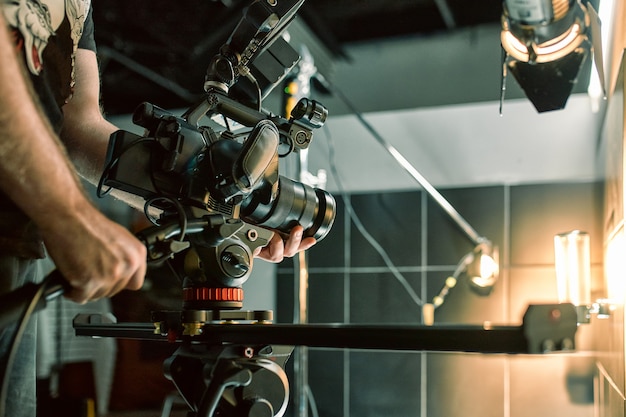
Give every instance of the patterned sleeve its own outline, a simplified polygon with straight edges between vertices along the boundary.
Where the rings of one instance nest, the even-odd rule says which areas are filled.
[[[94,26],[92,14],[92,9],[90,6],[84,25],[82,34],[78,46],[79,48],[91,50],[95,52],[96,50],[96,45],[94,37]]]

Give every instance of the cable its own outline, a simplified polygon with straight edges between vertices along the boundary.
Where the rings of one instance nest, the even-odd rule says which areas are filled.
[[[156,219],[149,214],[149,209],[155,201],[162,200],[170,203],[174,206],[176,214],[178,215],[178,229],[176,232],[178,236],[177,242],[184,242],[188,227],[188,220],[184,208],[178,200],[163,196],[157,196],[147,200],[144,206],[144,214],[150,222],[159,228],[163,227],[163,222]],[[181,282],[182,281],[169,262],[174,252],[171,252],[171,246],[169,250],[165,250],[160,257],[154,258],[149,254],[148,259],[148,264],[160,266],[165,261],[170,269]],[[149,252],[151,252],[149,240],[144,241]],[[140,235],[143,232],[139,232]]]
[[[357,118],[363,126],[372,136],[396,161],[422,188],[425,191],[430,195],[467,236],[476,245],[483,243],[485,238],[478,234],[474,229],[431,183],[420,173],[413,166],[400,152],[387,141],[382,136],[365,118],[355,107],[341,90],[329,82],[320,74],[316,74],[316,79],[329,91],[335,93]]]
[[[110,187],[103,191],[104,183],[109,177],[110,171],[116,166],[119,161],[121,156],[125,153],[131,148],[141,143],[145,142],[154,141],[154,138],[144,137],[130,143],[120,152],[119,156],[113,159],[106,165],[100,178],[96,190],[98,198],[102,198],[111,192],[114,187]]]
[[[442,288],[438,294],[433,299],[432,304],[435,309],[441,306],[444,302],[446,297],[451,289],[455,287],[458,281],[458,278],[460,275],[474,259],[473,251],[471,251],[463,256],[459,262],[453,274],[446,279]]]
[[[355,212],[343,187],[336,167],[335,156],[335,150],[331,135],[328,129],[325,130],[328,141],[330,168],[350,217],[359,231],[372,247],[379,253],[394,276],[405,289],[417,306],[423,306],[423,302],[410,285],[407,280],[393,263],[384,249],[369,233],[365,228]],[[469,252],[458,263],[452,276],[448,277],[439,293],[433,299],[434,308],[440,307],[443,303],[450,290],[455,286],[461,273],[465,270],[467,266],[473,259],[473,252]]]
[[[416,305],[421,307],[423,303],[422,299],[418,296],[407,280],[393,263],[385,250],[368,232],[356,214],[351,204],[349,197],[343,187],[336,167],[335,156],[335,150],[330,131],[326,128],[326,133],[329,150],[329,158],[331,171],[350,217],[361,234],[376,251],[381,257],[390,271],[407,292]]]
[[[28,300],[19,320],[17,322],[17,326],[13,334],[10,345],[8,355],[4,358],[0,372],[2,383],[0,391],[0,417],[6,417],[6,403],[7,393],[11,370],[23,335],[29,322],[34,312],[36,312],[42,299],[55,297],[64,291],[64,286],[60,280],[62,278],[59,272],[55,270],[45,278],[41,284],[32,284],[28,287],[21,287],[30,291],[30,287],[35,287],[33,294]],[[19,296],[24,295],[24,292],[20,292]]]
[[[305,388],[307,397],[312,415],[312,417],[319,417],[319,414],[314,396],[311,389],[309,385],[307,384]]]
[[[185,237],[187,229],[187,219],[184,208],[179,201],[173,198],[162,196],[157,196],[152,198],[148,199],[144,205],[144,214],[151,223],[157,226],[161,226],[160,222],[149,214],[149,210],[152,205],[155,201],[162,200],[170,203],[174,206],[175,210],[178,215],[178,219],[180,228],[179,237],[178,241],[183,241]]]
[[[314,77],[329,91],[335,93],[338,97],[358,119],[363,126],[412,177],[440,206],[447,213],[475,244],[479,244],[485,241],[456,210],[391,144],[387,142],[356,108],[343,92],[318,73]],[[382,247],[366,231],[351,206],[341,185],[334,160],[334,148],[327,129],[331,166],[331,170],[335,178],[350,216],[361,233],[379,253],[396,278],[401,283],[418,306],[424,306],[423,302],[415,293],[406,280],[393,264]],[[473,253],[471,252],[463,257],[457,265],[453,275],[447,278],[443,287],[437,296],[433,298],[434,308],[440,307],[448,293],[456,284],[459,276],[473,259]]]

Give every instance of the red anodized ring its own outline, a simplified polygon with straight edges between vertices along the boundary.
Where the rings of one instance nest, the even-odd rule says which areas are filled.
[[[194,301],[237,301],[235,302],[243,301],[243,289],[241,288],[225,287],[221,288],[197,287],[193,288],[183,288],[183,299],[185,302]]]

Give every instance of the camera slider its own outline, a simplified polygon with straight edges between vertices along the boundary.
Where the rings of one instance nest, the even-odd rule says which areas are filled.
[[[536,354],[575,350],[575,336],[577,329],[577,316],[575,307],[569,303],[557,304],[541,304],[529,305],[521,325],[499,325],[445,324],[428,326],[424,325],[348,324],[260,324],[265,320],[254,320],[249,323],[235,323],[230,320],[219,322],[208,322],[202,325],[202,330],[193,336],[177,333],[174,337],[160,327],[157,333],[155,323],[116,323],[114,318],[108,315],[81,314],[76,317],[73,323],[76,335],[81,336],[127,338],[213,345],[231,344],[248,345],[297,345],[313,347],[389,350],[468,352],[491,354]],[[226,317],[242,312],[221,311]],[[243,312],[257,316],[260,312]],[[170,318],[175,317],[176,312],[170,312]]]
[[[289,387],[283,368],[295,346],[385,350],[465,352],[492,354],[537,354],[574,351],[577,326],[576,310],[572,304],[529,305],[520,326],[474,325],[378,325],[336,324],[271,324],[271,311],[217,311],[161,312],[153,313],[154,323],[116,323],[113,316],[82,314],[73,319],[76,336],[131,338],[179,343],[180,347],[165,363],[165,376],[173,382],[192,411],[189,417],[211,417],[218,408],[220,416],[256,416],[281,417],[286,409]]]

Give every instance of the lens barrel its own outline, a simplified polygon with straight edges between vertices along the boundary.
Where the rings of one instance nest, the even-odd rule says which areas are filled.
[[[254,224],[276,230],[288,234],[297,225],[301,225],[304,229],[304,237],[313,237],[318,241],[322,240],[330,231],[336,215],[336,203],[332,195],[322,189],[314,188],[302,183],[280,176],[277,197],[268,204],[261,204],[258,198],[254,198],[254,193],[244,200],[241,205],[242,219]]]

